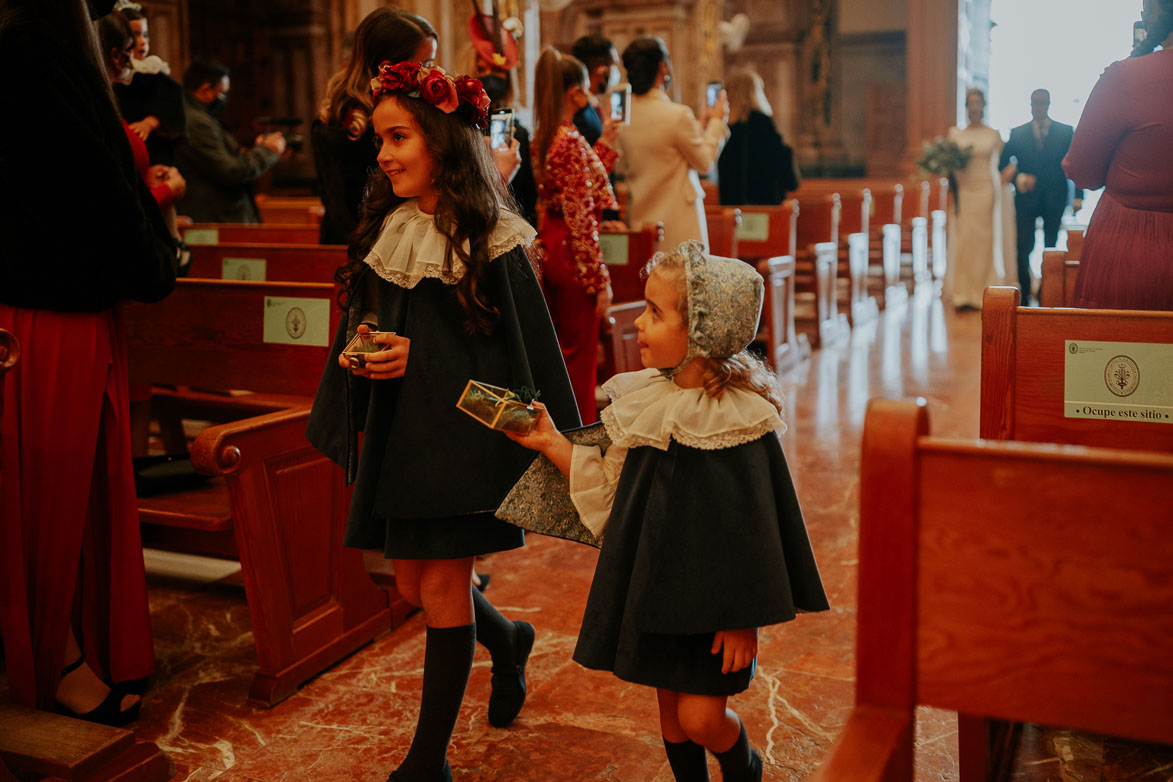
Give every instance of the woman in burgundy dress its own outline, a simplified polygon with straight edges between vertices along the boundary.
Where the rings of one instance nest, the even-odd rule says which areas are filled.
[[[1085,308],[1173,310],[1173,157],[1167,153],[1173,141],[1173,48],[1173,0],[1145,0],[1146,40],[1136,47],[1132,58],[1112,64],[1105,71],[1089,97],[1063,165],[1068,176],[1082,189],[1106,188],[1086,230],[1073,304]],[[1165,49],[1153,51],[1160,43]]]

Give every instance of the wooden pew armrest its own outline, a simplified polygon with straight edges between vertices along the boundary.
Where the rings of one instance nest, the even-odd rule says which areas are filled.
[[[244,460],[258,457],[263,459],[274,454],[310,447],[304,434],[311,407],[309,404],[288,409],[209,427],[198,435],[191,449],[192,464],[198,472],[209,475],[226,475],[237,470]]]
[[[814,782],[892,782],[911,779],[913,715],[912,710],[906,710],[865,705],[858,705],[853,711],[842,733],[827,759],[814,777]]]

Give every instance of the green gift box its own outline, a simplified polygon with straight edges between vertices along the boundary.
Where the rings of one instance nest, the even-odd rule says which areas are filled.
[[[532,404],[537,395],[531,392],[527,393],[518,392],[481,382],[470,380],[457,403],[457,407],[485,425],[495,430],[515,432],[525,434],[530,432],[536,424],[539,412]]]

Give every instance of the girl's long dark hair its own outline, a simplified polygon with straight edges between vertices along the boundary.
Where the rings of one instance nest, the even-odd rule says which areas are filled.
[[[466,272],[456,286],[456,294],[466,314],[466,325],[469,333],[490,333],[499,315],[486,290],[489,255],[489,235],[497,223],[504,200],[501,178],[493,164],[480,131],[470,126],[457,114],[445,114],[421,99],[395,94],[381,100],[395,99],[412,114],[426,141],[427,148],[434,160],[432,185],[438,196],[434,218],[437,229],[449,240],[447,263],[452,263],[453,254],[466,265]],[[351,286],[390,214],[406,200],[395,195],[389,180],[381,170],[374,170],[369,179],[360,217],[349,246],[347,264],[339,269],[334,278],[344,289],[343,303],[348,302]],[[470,246],[467,253],[463,247],[466,240]]]

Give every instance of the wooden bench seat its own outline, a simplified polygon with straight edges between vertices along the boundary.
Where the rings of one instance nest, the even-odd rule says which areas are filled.
[[[1173,744],[1173,612],[1173,581],[1169,577],[1173,538],[1169,533],[1169,486],[1173,485],[1173,455],[1022,442],[952,441],[930,437],[925,402],[872,400],[867,411],[862,452],[855,710],[815,779],[821,782],[909,782],[915,778],[913,730],[917,705],[1112,735],[1135,740]]]
[[[240,559],[259,665],[250,687],[249,701],[267,707],[289,696],[302,683],[400,621],[410,608],[392,592],[393,610],[367,574],[359,551],[342,548],[342,537],[350,496],[341,470],[309,445],[304,436],[309,410],[339,315],[332,284],[259,282],[184,279],[169,298],[155,304],[130,304],[124,309],[131,381],[212,389],[245,388],[265,394],[301,396],[301,404],[258,415],[237,408],[236,419],[213,424],[199,432],[190,451],[193,468],[214,480],[183,492],[139,498],[144,541],[153,546]],[[204,415],[208,410],[198,404],[182,416]],[[301,319],[290,324],[296,307]],[[303,337],[317,344],[299,344]]]

